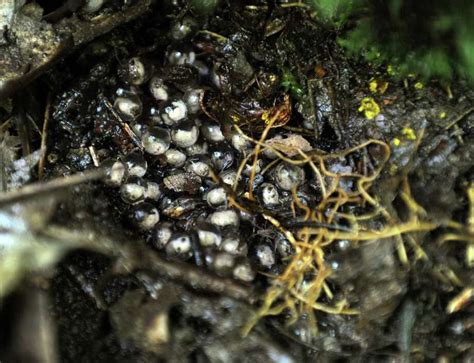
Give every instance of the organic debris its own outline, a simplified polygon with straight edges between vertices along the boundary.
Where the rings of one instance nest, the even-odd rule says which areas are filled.
[[[474,189],[472,163],[474,156],[474,91],[461,79],[448,86],[411,75],[401,80],[394,78],[397,68],[363,63],[347,57],[337,44],[336,33],[304,3],[188,1],[135,2],[112,0],[104,3],[64,1],[62,7],[45,9],[45,17],[36,20],[54,30],[65,24],[104,23],[67,51],[73,52],[28,86],[17,84],[22,91],[0,105],[1,158],[0,231],[0,298],[6,303],[0,310],[0,361],[22,361],[17,336],[25,336],[25,325],[16,321],[27,321],[32,310],[44,315],[44,305],[16,311],[16,298],[23,302],[30,296],[48,296],[49,321],[58,329],[45,329],[51,343],[34,344],[32,356],[45,356],[43,349],[49,346],[58,361],[141,361],[280,362],[395,359],[403,361],[468,360],[473,358]],[[97,36],[140,14],[140,20]],[[43,331],[39,328],[30,330],[32,342]]]

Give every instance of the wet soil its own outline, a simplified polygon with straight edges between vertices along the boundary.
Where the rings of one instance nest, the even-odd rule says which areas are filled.
[[[43,181],[96,169],[105,158],[119,159],[142,146],[134,139],[135,125],[149,122],[154,101],[144,86],[131,87],[120,73],[131,56],[145,58],[178,95],[191,88],[204,88],[198,119],[219,123],[227,139],[209,150],[230,150],[235,170],[246,155],[233,149],[229,138],[236,126],[256,141],[267,131],[267,140],[298,134],[310,144],[307,154],[323,163],[316,166],[327,171],[320,180],[309,163],[302,163],[305,177],[294,193],[279,188],[282,200],[278,207],[267,207],[259,198],[247,198],[251,183],[258,195],[262,183],[247,174],[232,196],[251,217],[239,213],[240,226],[232,232],[246,242],[248,251],[245,257],[257,275],[252,281],[240,281],[222,270],[206,266],[206,251],[196,245],[188,257],[171,255],[154,243],[154,230],[138,230],[130,219],[130,206],[116,190],[96,180],[69,189],[59,201],[50,223],[96,237],[98,243],[113,240],[112,248],[95,251],[85,247],[69,252],[40,287],[49,295],[49,312],[57,331],[57,361],[74,362],[224,362],[377,361],[471,361],[474,357],[473,253],[474,177],[474,89],[464,81],[422,83],[415,77],[401,80],[382,67],[347,58],[337,44],[335,31],[322,27],[306,8],[223,1],[212,15],[199,15],[186,8],[156,5],[152,12],[81,47],[24,90],[21,101],[27,110],[48,105],[50,111]],[[167,199],[194,202],[187,212],[161,217],[183,231],[190,232],[213,211],[201,197],[216,184],[229,188],[218,177],[191,188],[188,177],[186,185],[165,191]],[[139,94],[144,110],[140,119],[128,122],[134,131],[130,134],[108,109],[120,89]],[[322,188],[337,179],[338,192],[333,195],[343,214],[362,219],[353,223],[351,217],[305,219],[305,208],[292,205],[298,197],[303,205],[324,215],[334,208]],[[303,228],[316,228],[327,244],[318,249],[293,243],[286,256],[279,248],[278,238],[299,239]],[[144,153],[149,164],[146,179],[160,184],[173,168],[160,158]],[[193,20],[192,32],[181,39],[173,38],[172,27],[187,16]],[[192,64],[169,61],[171,51],[193,52],[199,62]],[[298,248],[323,257],[311,259],[312,270],[291,270],[289,266],[307,261]],[[276,261],[265,266],[258,252],[261,245],[270,246]],[[300,296],[315,286],[324,291],[310,302]],[[39,147],[40,137],[30,129],[29,145],[33,150]],[[16,323],[2,316],[9,333]],[[2,309],[4,315],[16,309],[10,302]],[[298,160],[302,153],[286,154],[292,160]],[[300,285],[292,282],[289,272],[302,281]],[[265,166],[276,160],[261,156]],[[4,332],[0,342],[8,342],[11,336]],[[273,301],[268,291],[280,294]],[[2,349],[13,357],[18,352]],[[291,284],[293,295],[284,289]]]

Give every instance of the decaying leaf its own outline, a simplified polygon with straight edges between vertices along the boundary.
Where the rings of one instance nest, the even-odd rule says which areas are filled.
[[[277,138],[277,137],[267,140],[265,143],[279,150],[288,156],[292,157],[298,155],[298,150],[305,152],[310,151],[312,148],[311,144],[303,137],[298,134],[288,134],[287,138]]]

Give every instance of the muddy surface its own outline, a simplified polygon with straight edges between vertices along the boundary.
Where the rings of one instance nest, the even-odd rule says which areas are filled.
[[[37,157],[29,179],[46,183],[84,172],[84,180],[71,187],[44,191],[32,196],[0,199],[3,214],[36,221],[35,228],[6,233],[27,233],[69,246],[57,263],[37,270],[25,268],[24,282],[7,296],[1,310],[0,348],[6,362],[24,357],[18,343],[23,336],[20,322],[38,309],[48,317],[51,341],[43,345],[54,351],[52,361],[191,362],[410,361],[469,361],[474,359],[474,225],[474,90],[465,80],[423,83],[414,76],[402,80],[386,69],[346,57],[336,42],[337,34],[321,25],[306,6],[258,2],[222,1],[210,14],[182,4],[155,4],[139,19],[101,35],[94,33],[13,99],[0,104],[3,137],[2,152],[13,160],[42,147],[47,151]],[[11,190],[25,182],[11,179],[18,167],[7,165],[4,185]],[[20,310],[18,302],[40,296],[42,303]],[[119,9],[107,6],[86,17],[99,18]],[[32,361],[43,361],[39,349],[32,349]],[[41,214],[48,202],[51,210],[41,218],[24,217]],[[5,131],[16,138],[7,146]],[[104,172],[91,181],[88,172]],[[5,152],[12,143],[17,157]],[[74,22],[68,16],[59,23]]]

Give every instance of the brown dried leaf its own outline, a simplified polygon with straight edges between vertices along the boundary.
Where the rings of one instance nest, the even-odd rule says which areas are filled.
[[[277,149],[283,153],[290,157],[298,155],[298,150],[306,152],[312,150],[312,146],[305,138],[298,134],[288,134],[287,138],[279,138],[275,137],[266,141],[266,144],[271,146]]]

